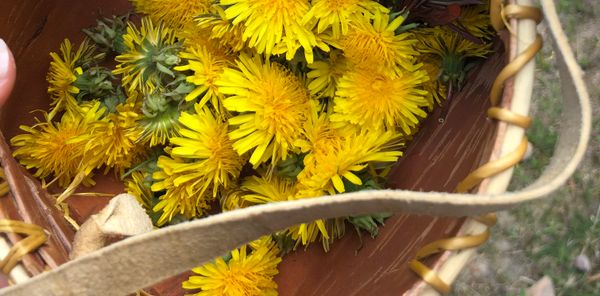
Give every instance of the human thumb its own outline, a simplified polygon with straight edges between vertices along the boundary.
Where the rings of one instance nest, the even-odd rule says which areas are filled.
[[[0,38],[0,107],[2,107],[9,97],[14,85],[16,76],[16,68],[14,58],[10,50],[6,44],[3,39]]]

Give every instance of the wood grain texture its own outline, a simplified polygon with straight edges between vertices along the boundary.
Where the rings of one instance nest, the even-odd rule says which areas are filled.
[[[280,273],[276,279],[280,287],[281,295],[400,295],[420,280],[407,267],[408,260],[413,257],[418,248],[431,241],[453,236],[465,220],[412,215],[396,215],[387,221],[378,238],[374,240],[364,235],[362,245],[349,226],[346,237],[334,244],[330,252],[326,254],[318,243],[288,256],[280,266]],[[390,175],[388,187],[425,191],[452,191],[455,185],[471,171],[489,158],[495,135],[494,130],[495,124],[486,118],[485,111],[489,106],[488,95],[493,79],[504,63],[504,49],[499,43],[494,57],[473,71],[468,78],[469,82],[454,99],[445,124],[438,124],[437,119],[439,110],[425,121],[419,133],[407,149],[405,157],[400,160]],[[48,52],[57,51],[62,40],[68,38],[77,43],[84,37],[80,30],[93,24],[98,17],[122,13],[131,8],[127,1],[57,0],[2,0],[0,4],[0,35],[14,51],[18,69],[16,89],[0,117],[0,123],[7,138],[17,135],[19,124],[32,124],[34,120],[33,110],[47,110],[50,102],[46,91],[47,85],[45,78],[50,60]],[[107,203],[107,198],[74,197],[69,201],[74,216],[80,223]],[[122,184],[113,176],[98,176],[98,186],[83,191],[118,193],[122,191]],[[186,278],[187,274],[159,284],[151,290],[161,295],[183,295],[179,282]],[[431,258],[428,263],[434,262],[438,258]]]

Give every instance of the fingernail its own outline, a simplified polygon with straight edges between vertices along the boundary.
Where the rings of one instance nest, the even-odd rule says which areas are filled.
[[[3,79],[8,73],[9,69],[10,55],[8,47],[4,41],[4,40],[0,38],[0,79]]]

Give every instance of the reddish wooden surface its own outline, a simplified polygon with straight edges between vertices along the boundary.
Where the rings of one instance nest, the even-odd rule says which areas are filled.
[[[400,295],[419,280],[407,268],[407,262],[421,246],[429,242],[454,235],[465,220],[409,215],[396,215],[388,221],[377,239],[373,240],[364,235],[362,249],[356,252],[360,245],[357,237],[349,227],[345,238],[332,245],[332,250],[326,255],[318,244],[288,256],[280,266],[281,273],[276,277],[282,295]],[[45,78],[49,63],[49,52],[58,50],[61,40],[68,38],[77,43],[83,36],[80,30],[93,24],[98,17],[122,13],[129,9],[128,1],[56,0],[1,0],[0,5],[0,35],[14,51],[18,66],[18,75],[16,89],[11,99],[3,110],[0,120],[1,127],[7,138],[17,135],[19,124],[31,124],[35,114],[30,113],[37,109],[47,110],[49,106]],[[480,164],[489,156],[494,137],[494,124],[486,119],[485,111],[488,107],[487,96],[492,80],[503,64],[503,53],[499,52],[483,66],[473,72],[469,83],[454,100],[445,124],[439,125],[436,114],[430,117],[407,150],[406,155],[392,172],[388,187],[428,191],[450,191],[467,173]],[[71,199],[70,204],[77,220],[81,221],[103,205],[107,199],[88,197],[80,197]],[[113,176],[98,177],[99,186],[84,191],[118,193],[122,187]],[[187,275],[183,275],[173,280],[158,284],[153,290],[163,295],[181,295],[180,283]]]

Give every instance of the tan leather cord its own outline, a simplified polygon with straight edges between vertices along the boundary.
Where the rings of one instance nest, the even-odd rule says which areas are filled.
[[[487,226],[483,232],[475,235],[461,236],[435,241],[419,249],[414,259],[409,262],[410,269],[418,275],[427,283],[441,294],[448,294],[452,287],[445,282],[431,269],[419,261],[432,255],[448,251],[457,251],[477,247],[485,243],[490,237],[489,228],[496,224],[496,214],[490,214],[485,216],[474,218],[478,221]],[[491,118],[527,129],[533,121],[529,117],[518,114],[508,109],[495,106],[500,102],[505,81],[516,75],[524,66],[530,62],[541,49],[543,44],[541,36],[538,34],[534,43],[521,53],[500,72],[493,85],[490,95],[491,107],[486,114]],[[528,141],[525,135],[516,150],[503,156],[480,167],[471,173],[456,186],[455,193],[466,193],[478,185],[485,179],[498,174],[512,167],[520,161],[527,151]],[[542,19],[542,12],[537,8],[512,4],[505,6],[499,1],[492,1],[490,8],[490,21],[498,32],[505,26],[504,18],[519,19],[529,18],[539,23]]]
[[[12,246],[8,254],[0,262],[0,270],[5,274],[9,274],[16,264],[27,254],[34,251],[46,242],[47,237],[43,229],[36,225],[26,223],[19,221],[3,219],[4,220],[0,220],[0,232],[10,233],[16,233],[26,235],[27,237],[21,240]]]

